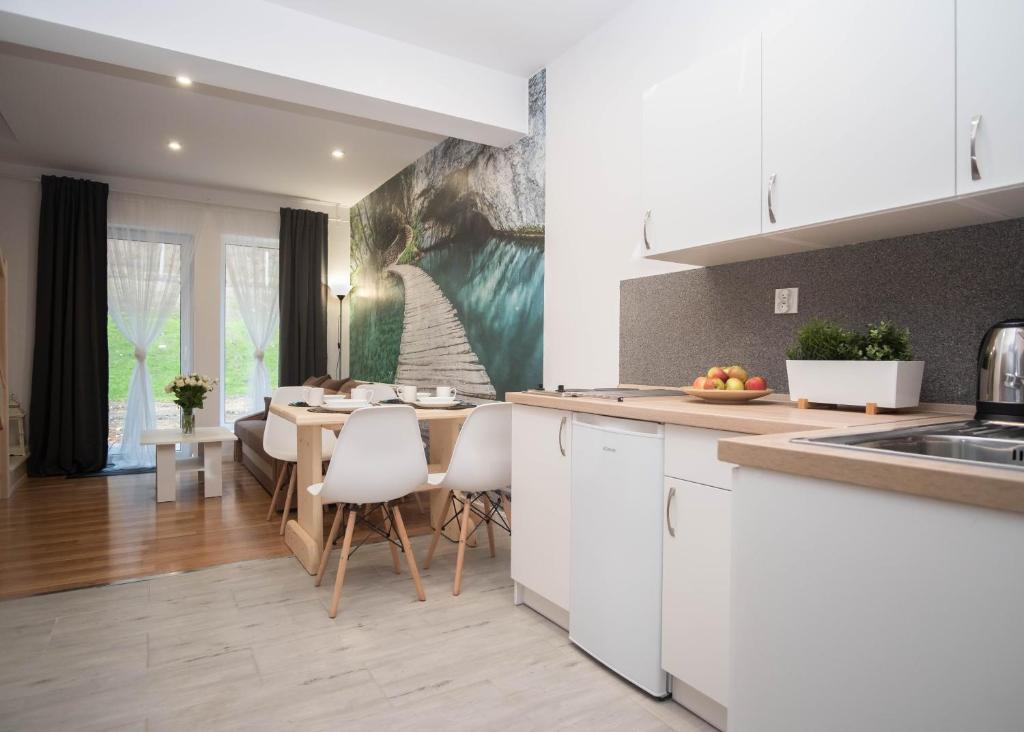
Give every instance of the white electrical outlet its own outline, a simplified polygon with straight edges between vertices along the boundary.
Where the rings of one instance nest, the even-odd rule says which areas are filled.
[[[783,288],[775,290],[775,303],[774,310],[775,314],[794,314],[798,312],[798,288]]]

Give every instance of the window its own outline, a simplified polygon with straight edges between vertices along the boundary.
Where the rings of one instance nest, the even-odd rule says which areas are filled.
[[[165,384],[183,369],[183,347],[189,343],[187,310],[191,237],[169,232],[150,231],[122,226],[108,226],[108,352],[109,446],[111,459],[118,468],[153,466],[155,459],[152,447],[138,444],[142,431],[151,428],[175,428],[178,424],[178,411],[171,396],[164,391]]]
[[[264,397],[270,396],[278,384],[279,326],[278,289],[278,242],[272,239],[231,236],[225,238],[222,386],[223,423],[230,425],[240,417],[263,409]]]

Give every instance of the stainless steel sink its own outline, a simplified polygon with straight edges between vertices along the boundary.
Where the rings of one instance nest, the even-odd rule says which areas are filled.
[[[932,459],[978,464],[1024,470],[1024,425],[979,421],[964,422],[839,436],[794,438],[794,442],[818,444],[875,452],[898,453]]]

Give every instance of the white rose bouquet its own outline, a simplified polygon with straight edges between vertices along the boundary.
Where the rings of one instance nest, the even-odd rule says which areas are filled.
[[[181,409],[181,427],[183,433],[190,434],[194,432],[194,410],[203,408],[206,395],[211,391],[217,383],[215,379],[203,375],[193,374],[179,374],[169,383],[165,387],[165,392],[174,394],[175,402]]]

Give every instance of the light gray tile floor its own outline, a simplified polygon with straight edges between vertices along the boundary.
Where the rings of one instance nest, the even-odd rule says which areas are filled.
[[[402,576],[394,575],[385,545],[363,546],[350,561],[341,610],[335,621],[326,616],[338,553],[320,589],[292,558],[252,561],[103,587],[0,602],[0,730],[304,730],[552,730],[676,730],[709,732],[713,729],[672,702],[655,703],[570,645],[565,632],[529,609],[512,605],[508,538],[499,538],[498,557],[490,560],[484,547],[469,550],[461,596],[451,596],[454,546],[445,542],[424,580],[428,601],[418,603],[404,564]],[[419,557],[424,556],[429,536],[413,540]]]

